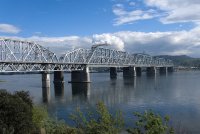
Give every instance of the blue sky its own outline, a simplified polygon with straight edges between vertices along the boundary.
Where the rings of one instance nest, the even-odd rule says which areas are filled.
[[[70,49],[74,48],[91,46],[91,44],[94,40],[100,42],[107,41],[117,49],[136,52],[141,51],[145,51],[153,55],[158,54],[170,54],[174,55],[185,54],[197,57],[200,57],[200,42],[198,38],[200,35],[199,25],[200,17],[200,8],[199,10],[200,2],[197,0],[155,0],[0,0],[0,36],[12,38],[16,38],[37,41],[44,45],[51,47],[59,52],[59,48],[66,49]]]

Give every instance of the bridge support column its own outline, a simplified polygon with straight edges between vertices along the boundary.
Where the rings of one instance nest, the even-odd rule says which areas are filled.
[[[44,102],[48,102],[50,99],[50,73],[45,71],[46,72],[42,72],[42,92],[43,100]]]
[[[160,67],[160,74],[167,74],[167,67]]]
[[[42,75],[42,88],[45,87],[43,88],[47,87],[50,87],[50,73],[48,72],[43,72]]]
[[[156,67],[147,67],[147,71],[146,69],[147,75],[151,76],[149,75],[156,75],[157,71]]]
[[[167,71],[169,72],[173,72],[174,70],[174,68],[172,67],[167,67]]]
[[[64,82],[64,78],[63,71],[54,71],[54,83],[63,83]]]
[[[140,67],[136,67],[136,74],[137,76],[141,76],[142,74],[142,68]]]
[[[112,79],[116,79],[117,77],[117,68],[115,67],[110,67],[110,78]]]
[[[132,78],[136,76],[136,71],[135,67],[123,67],[123,77],[126,78]]]
[[[86,83],[91,82],[90,79],[89,69],[90,68],[86,67],[82,70],[78,70],[74,71],[71,72],[71,83]]]

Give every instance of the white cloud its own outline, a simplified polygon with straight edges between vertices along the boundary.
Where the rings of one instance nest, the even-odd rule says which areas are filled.
[[[124,42],[118,37],[112,34],[106,33],[107,34],[103,34],[97,35],[99,34],[93,35],[93,41],[96,43],[106,43],[111,45],[110,47],[114,48],[115,49],[123,51],[124,49]]]
[[[200,0],[144,0],[143,3],[144,5],[137,6],[137,9],[131,8],[132,7],[137,4],[137,5],[142,3],[129,2],[128,7],[122,4],[117,4],[113,6],[113,13],[117,16],[114,20],[114,25],[119,25],[132,23],[136,21],[141,20],[156,18],[157,19],[164,24],[177,23],[192,22],[199,25],[200,23]],[[146,8],[143,8],[145,4]]]
[[[166,13],[166,16],[161,18],[160,21],[166,24],[166,23],[170,23],[187,22],[195,22],[195,23],[200,21],[200,1],[198,0],[145,0],[145,2],[148,6],[153,7],[155,7],[162,11]]]
[[[200,28],[197,27],[189,31],[179,31],[159,32],[141,32],[123,31],[114,33],[110,33],[95,35],[96,38],[101,40],[104,41],[108,41],[118,49],[121,50],[121,48],[126,51],[133,53],[136,53],[145,52],[152,55],[161,55],[165,54],[174,55],[181,55],[183,54],[198,57],[200,57]]]
[[[87,37],[72,36],[60,37],[44,37],[34,36],[26,39],[31,40],[32,40],[39,43],[40,44],[44,46],[49,48],[50,50],[56,52],[54,53],[61,54],[66,53],[68,51],[78,48],[90,48],[92,44],[92,39]]]
[[[137,4],[134,2],[130,2],[129,5],[131,6],[135,6]]]
[[[113,13],[117,16],[114,21],[114,25],[118,26],[119,25],[132,23],[133,22],[139,20],[151,19],[159,16],[159,15],[156,10],[151,9],[143,11],[144,10],[137,10],[127,11],[125,10],[123,5],[119,4],[115,4],[117,5],[114,5],[113,9]]]
[[[200,27],[197,27],[189,31],[180,31],[158,32],[140,32],[126,31],[122,31],[114,33],[109,33],[97,34],[86,37],[73,36],[59,37],[43,37],[35,36],[27,38],[13,37],[11,38],[17,38],[22,40],[35,41],[44,46],[44,47],[48,47],[51,51],[55,52],[58,54],[66,53],[66,52],[76,48],[90,48],[92,45],[92,41],[102,43],[108,42],[106,43],[111,44],[111,48],[112,48],[125,51],[132,53],[138,53],[145,52],[152,55],[160,55],[164,54],[177,55],[184,54],[197,57],[200,57]]]
[[[0,24],[0,32],[5,33],[17,34],[18,33],[21,31],[20,29],[12,25],[8,24]]]

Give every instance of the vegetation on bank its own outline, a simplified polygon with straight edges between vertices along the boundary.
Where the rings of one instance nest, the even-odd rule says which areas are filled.
[[[75,126],[71,126],[67,125],[64,121],[57,120],[50,117],[47,112],[46,108],[38,106],[34,106],[31,98],[28,92],[20,91],[19,93],[18,91],[12,94],[4,90],[0,90],[0,133],[5,134],[114,134],[121,133],[125,131],[131,134],[157,134],[174,133],[172,128],[168,125],[169,117],[162,118],[160,115],[156,114],[151,111],[147,111],[144,113],[133,113],[138,119],[132,127],[127,129],[124,125],[123,114],[119,111],[113,116],[102,102],[97,103],[96,108],[93,112],[89,111],[86,113],[81,112],[80,109],[77,108],[76,112],[72,113],[71,120],[75,122]]]
[[[200,58],[196,58],[190,57],[186,55],[179,55],[175,56],[165,55],[161,55],[159,56],[155,56],[158,57],[172,60],[175,65],[175,66],[179,66],[192,67],[196,67],[200,68]]]

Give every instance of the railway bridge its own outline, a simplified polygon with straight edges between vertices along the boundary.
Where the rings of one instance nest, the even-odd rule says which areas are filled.
[[[106,48],[102,47],[109,44],[101,44],[93,45],[91,49],[79,48],[65,53],[58,57],[55,53],[44,47],[35,42],[16,40],[12,39],[0,38],[0,73],[15,72],[41,72],[42,76],[42,87],[46,87],[50,86],[50,72],[54,72],[54,82],[63,82],[64,80],[63,72],[67,71],[71,72],[71,82],[90,82],[89,68],[101,67],[105,67],[110,68],[110,78],[117,78],[117,68],[121,68],[123,71],[123,76],[128,78],[137,76],[142,74],[142,68],[146,68],[147,74],[155,74],[159,71],[161,73],[173,72],[173,64],[171,60],[161,58],[152,56],[142,53],[130,53]]]

